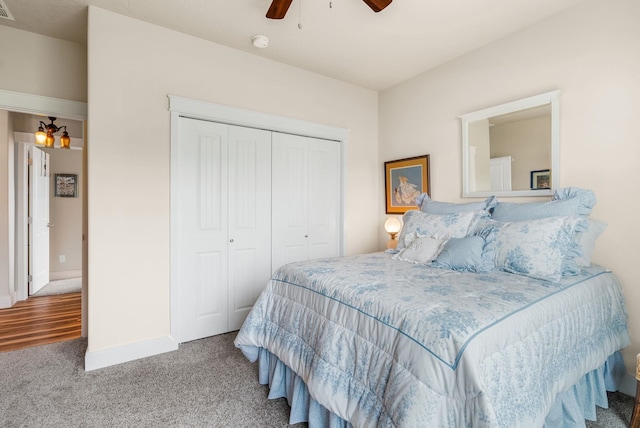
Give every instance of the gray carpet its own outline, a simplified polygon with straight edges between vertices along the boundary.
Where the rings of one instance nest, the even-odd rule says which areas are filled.
[[[56,295],[76,292],[80,292],[82,288],[82,278],[72,278],[68,279],[56,280],[50,282],[37,292],[33,295],[38,297],[43,296]]]
[[[86,340],[80,339],[0,354],[0,427],[283,427],[287,426],[289,409],[285,399],[267,400],[267,388],[257,384],[257,366],[249,363],[233,345],[236,332],[183,344],[177,351],[90,372],[84,372],[83,365]],[[627,427],[634,399],[623,394],[611,394],[610,410],[599,410],[597,423],[588,423],[587,427]]]

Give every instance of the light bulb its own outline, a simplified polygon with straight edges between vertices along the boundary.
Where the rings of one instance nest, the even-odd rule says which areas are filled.
[[[391,235],[394,235],[398,233],[401,229],[401,224],[399,220],[395,217],[390,217],[385,221],[384,226],[384,228],[387,233]]]

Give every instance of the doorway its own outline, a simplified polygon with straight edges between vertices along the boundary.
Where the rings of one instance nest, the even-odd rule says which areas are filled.
[[[83,265],[83,199],[82,184],[84,180],[83,167],[83,125],[81,121],[59,120],[59,126],[66,126],[72,138],[72,149],[48,148],[35,145],[33,132],[21,132],[17,130],[31,131],[37,129],[41,116],[13,113],[15,155],[16,161],[16,267],[15,292],[17,301],[25,300],[31,296],[56,294],[65,291],[70,286],[54,287],[52,282],[65,280],[64,285],[81,284]]]
[[[15,231],[15,236],[9,236],[9,242],[14,242],[15,246],[9,245],[9,296],[0,296],[0,307],[5,308],[13,306],[16,301],[25,300],[28,296],[28,231],[23,230],[20,216],[26,216],[27,208],[17,200],[23,189],[18,181],[19,170],[22,164],[18,160],[18,156],[24,146],[18,140],[33,141],[33,134],[41,120],[48,122],[47,116],[51,115],[60,118],[59,120],[73,120],[80,130],[72,134],[72,147],[74,142],[74,134],[76,142],[84,143],[83,137],[86,133],[87,104],[64,100],[5,91],[0,90],[0,109],[12,117],[21,114],[35,117],[36,125],[26,127],[22,126],[16,127],[11,120],[10,132],[5,143],[9,156],[7,160],[7,168],[16,174],[11,174],[6,193],[11,215],[8,220],[8,228]],[[88,276],[86,268],[87,241],[86,236],[86,219],[87,215],[86,198],[82,198],[80,216],[75,221],[80,228],[79,239],[81,241],[78,249],[80,262],[77,269],[68,269],[75,275],[82,275],[81,311],[82,327],[82,336],[86,336],[87,302],[87,282]],[[86,174],[86,149],[79,152],[81,174]],[[69,254],[55,252],[53,256],[58,263],[62,260],[68,264]],[[79,181],[77,190],[79,195],[86,195],[86,185]],[[29,137],[20,136],[21,131],[28,131]],[[53,270],[65,272],[58,267]],[[55,122],[58,126],[66,124]],[[64,275],[69,275],[68,270]]]

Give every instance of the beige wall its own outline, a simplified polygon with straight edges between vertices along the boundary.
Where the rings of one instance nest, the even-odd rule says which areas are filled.
[[[11,91],[83,102],[87,99],[86,47],[82,45],[15,29],[0,25],[0,89]]]
[[[637,244],[640,240],[640,229],[637,218],[640,211],[640,201],[631,190],[636,182],[640,157],[640,128],[637,121],[640,108],[640,26],[636,25],[640,12],[640,3],[635,0],[588,0],[575,7],[403,83],[380,94],[381,161],[427,153],[431,155],[431,182],[433,197],[438,200],[461,201],[461,128],[458,116],[472,111],[555,89],[560,89],[561,166],[560,179],[561,186],[577,186],[594,190],[599,200],[591,216],[608,222],[609,226],[597,243],[594,261],[613,270],[622,282],[629,310],[632,345],[623,352],[630,374],[635,366],[635,356],[640,350],[640,312],[633,308],[640,299],[640,286],[637,280]]]
[[[174,95],[350,129],[347,150],[346,247],[349,254],[374,251],[378,245],[376,231],[380,168],[378,157],[377,93],[219,45],[99,9],[89,7],[88,75],[89,103],[88,136],[89,283],[89,352],[104,350],[121,345],[168,336],[170,331],[170,270],[170,118],[167,95]]]
[[[78,271],[82,270],[82,195],[81,188],[83,179],[82,172],[82,150],[74,150],[46,149],[50,153],[51,175],[50,204],[50,221],[53,225],[50,229],[50,272],[53,276],[59,272]],[[54,197],[55,174],[77,174],[77,197]],[[65,262],[60,262],[60,255],[65,255]]]

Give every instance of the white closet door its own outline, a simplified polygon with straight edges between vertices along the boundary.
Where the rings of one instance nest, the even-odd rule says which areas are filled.
[[[229,258],[228,262],[229,306],[229,319],[228,332],[239,329],[250,310],[270,278],[271,272],[271,132],[255,129],[229,126],[229,146],[228,161],[229,167],[228,198],[228,238]]]
[[[227,332],[227,263],[228,259],[227,242],[228,219],[227,214],[227,194],[228,190],[227,169],[228,126],[192,119],[180,118],[179,168],[177,172],[179,206],[177,213],[178,230],[176,240],[179,256],[177,276],[179,283],[180,333],[179,341],[184,342]]]
[[[327,141],[315,139],[309,139],[309,198],[308,231],[309,259],[340,256],[340,206],[341,196],[340,143],[333,141]]]
[[[308,259],[307,248],[308,235],[307,228],[308,206],[308,178],[307,174],[308,158],[308,145],[305,138],[289,134],[273,133],[272,140],[272,199],[273,203],[272,256],[272,271],[285,264],[296,261]]]
[[[272,271],[287,263],[314,258],[340,255],[340,191],[341,181],[340,158],[340,144],[336,142],[286,134],[274,133],[272,138],[273,198]]]

